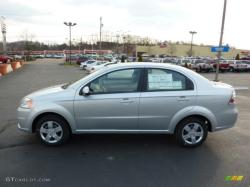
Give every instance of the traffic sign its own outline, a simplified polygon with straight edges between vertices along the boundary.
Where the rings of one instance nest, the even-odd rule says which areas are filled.
[[[230,46],[213,46],[215,47],[211,47],[211,52],[228,52],[230,48],[228,47]]]

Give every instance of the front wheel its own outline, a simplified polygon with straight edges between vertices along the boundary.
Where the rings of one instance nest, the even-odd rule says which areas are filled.
[[[38,120],[37,125],[36,131],[37,135],[41,141],[47,145],[54,146],[60,145],[66,142],[68,139],[70,135],[70,132],[69,127],[67,123],[62,117],[55,115],[47,115]]]
[[[190,117],[185,119],[179,123],[176,129],[175,134],[177,142],[182,146],[187,147],[195,147],[200,145],[206,140],[208,129],[207,131],[207,127],[204,121],[198,118],[194,117]]]

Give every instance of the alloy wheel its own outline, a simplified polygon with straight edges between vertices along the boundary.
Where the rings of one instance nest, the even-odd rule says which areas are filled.
[[[186,143],[192,145],[199,143],[203,138],[204,134],[204,131],[202,126],[198,123],[187,123],[189,124],[185,125],[182,131],[182,137],[185,142]]]
[[[61,125],[54,121],[45,121],[41,126],[39,130],[41,138],[46,142],[49,143],[56,143],[62,139],[63,135],[63,130],[61,126]]]

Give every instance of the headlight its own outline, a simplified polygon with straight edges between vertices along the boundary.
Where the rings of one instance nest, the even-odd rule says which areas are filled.
[[[24,98],[21,103],[20,107],[22,108],[31,109],[33,107],[33,103],[32,99],[28,98]]]

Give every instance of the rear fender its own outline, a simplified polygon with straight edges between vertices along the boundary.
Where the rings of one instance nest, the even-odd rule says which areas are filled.
[[[190,116],[199,115],[204,117],[208,119],[211,125],[211,131],[215,131],[214,130],[217,125],[217,123],[215,115],[209,110],[203,107],[199,106],[192,106],[185,108],[176,113],[173,118],[172,118],[170,122],[169,131],[170,133],[174,133],[176,127],[179,123],[179,122],[185,118],[189,117]]]

